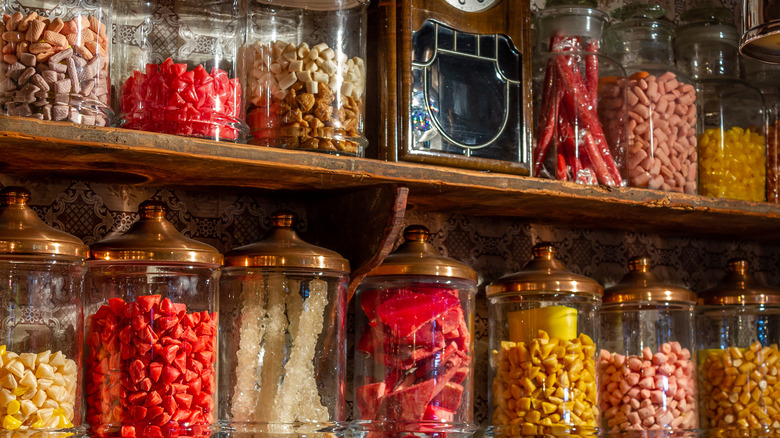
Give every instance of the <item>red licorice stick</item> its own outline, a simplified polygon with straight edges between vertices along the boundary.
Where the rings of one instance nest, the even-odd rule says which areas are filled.
[[[599,73],[598,56],[596,55],[599,51],[599,41],[595,38],[590,38],[585,45],[585,51],[593,54],[586,55],[586,83],[588,91],[590,94],[593,111],[597,111],[598,91],[598,81]]]
[[[578,142],[583,149],[591,164],[595,174],[601,183],[607,185],[614,185],[614,180],[610,174],[602,156],[597,147],[592,147],[596,144],[592,141],[588,144],[587,138],[594,139],[587,127],[579,125],[581,141]],[[564,96],[563,106],[566,108],[565,111],[571,114],[575,113],[574,99],[569,93]],[[562,81],[561,77],[558,81]],[[562,83],[560,86],[563,87]]]
[[[567,172],[567,167],[566,160],[563,149],[559,148],[557,155],[556,176],[558,180],[564,181],[568,181]]]
[[[536,136],[537,144],[534,155],[534,166],[533,175],[539,176],[543,163],[554,134],[556,110],[559,105],[558,100],[555,95],[555,89],[554,84],[556,75],[554,63],[550,60],[547,64],[545,72],[540,109],[540,114],[537,126]],[[563,37],[559,35],[553,35],[550,40],[550,52],[554,51],[561,43]]]
[[[561,106],[559,122],[558,126],[559,132],[559,143],[562,147],[564,151],[571,168],[572,174],[572,181],[575,181],[578,177],[582,168],[582,164],[579,157],[578,144],[579,143],[574,129],[571,123],[572,118],[564,106]]]

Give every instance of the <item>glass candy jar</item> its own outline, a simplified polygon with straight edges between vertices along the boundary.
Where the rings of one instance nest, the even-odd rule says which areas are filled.
[[[492,353],[490,365],[491,410],[492,426],[496,433],[503,436],[555,434],[595,434],[600,422],[596,381],[596,343],[599,325],[598,315],[603,289],[596,281],[570,272],[555,256],[557,251],[550,243],[539,243],[533,249],[534,258],[519,272],[501,278],[486,287],[489,316],[489,348]]]
[[[414,225],[407,227],[404,233],[405,242],[378,267],[368,273],[356,292],[357,315],[356,332],[358,336],[355,358],[355,426],[358,431],[374,431],[396,433],[401,437],[410,432],[427,432],[468,433],[474,431],[473,408],[473,320],[477,275],[475,271],[463,263],[441,256],[430,242],[430,233],[426,227]]]
[[[269,3],[263,0],[249,0],[247,15],[246,41],[242,51],[246,69],[243,76],[247,93],[247,118],[250,130],[250,144],[325,152],[343,155],[363,156],[367,142],[364,132],[366,69],[365,63],[367,42],[366,27],[368,0],[335,1],[331,0],[304,1],[294,0]]]
[[[183,435],[198,437],[209,437],[215,417],[216,373],[218,318],[217,290],[222,256],[214,247],[183,237],[165,217],[168,208],[160,201],[145,201],[139,207],[139,220],[124,234],[102,240],[92,245],[88,267],[86,309],[86,351],[85,382],[86,420],[92,435],[100,437],[113,436],[127,438],[146,436],[169,437]]]
[[[671,433],[681,433],[698,428],[696,388],[694,329],[694,307],[697,296],[688,289],[661,283],[651,271],[651,260],[647,257],[635,257],[629,261],[629,272],[616,286],[606,289],[601,310],[601,335],[598,367],[600,402],[604,429],[612,433],[661,430]]]
[[[81,403],[82,391],[79,372],[82,364],[83,306],[83,284],[87,247],[76,237],[47,226],[28,205],[30,193],[21,187],[7,187],[0,192],[0,296],[3,304],[0,313],[3,323],[0,333],[0,410],[2,417],[2,430],[6,433],[40,436],[41,429],[54,430],[70,429],[81,424]]]
[[[780,66],[748,59],[743,57],[742,60],[744,68],[745,80],[759,88],[764,98],[767,123],[766,129],[762,131],[765,135],[767,143],[766,166],[766,201],[773,203],[780,203]]]
[[[110,103],[111,87],[109,68],[113,0],[80,0],[62,1],[40,0],[6,0],[4,4],[2,50],[2,60],[0,67],[0,113],[10,116],[32,117],[40,120],[67,121],[78,124],[106,126],[113,116]]]
[[[225,269],[221,281],[220,304],[222,329],[220,361],[220,418],[227,430],[238,432],[289,432],[293,430],[313,432],[336,426],[346,418],[344,396],[346,351],[345,326],[349,262],[335,252],[309,244],[301,240],[293,229],[295,216],[291,213],[277,212],[271,217],[271,229],[261,241],[232,250],[225,255]]]

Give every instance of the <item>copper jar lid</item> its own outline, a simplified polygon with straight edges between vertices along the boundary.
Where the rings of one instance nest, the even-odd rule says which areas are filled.
[[[168,209],[164,203],[154,200],[148,200],[140,204],[138,212],[140,217],[127,232],[119,236],[108,238],[95,243],[91,247],[91,260],[110,262],[164,262],[221,265],[223,258],[217,249],[204,243],[185,237],[165,218]]]
[[[688,289],[663,283],[651,272],[652,264],[648,256],[633,257],[629,262],[629,271],[619,283],[605,290],[603,304],[614,303],[640,302],[645,301],[696,303],[696,295]]]
[[[426,276],[464,279],[477,282],[478,274],[469,266],[456,260],[447,257],[441,256],[437,249],[430,243],[431,234],[426,227],[419,225],[413,225],[407,227],[404,231],[405,242],[394,252],[386,257],[383,263],[369,272],[367,276],[373,277],[384,276]]]
[[[349,262],[336,252],[307,243],[300,238],[293,228],[297,216],[291,212],[281,211],[273,214],[271,218],[271,228],[264,238],[258,242],[240,247],[229,251],[225,256],[225,267],[264,267],[297,268],[333,271],[345,273],[350,271]]]
[[[588,277],[575,274],[568,270],[562,262],[555,257],[557,252],[554,246],[550,243],[539,243],[532,248],[534,257],[521,271],[502,277],[486,287],[487,297],[506,294],[520,294],[536,292],[555,292],[594,296],[600,298],[603,293],[603,287],[596,281]]]
[[[84,261],[88,255],[88,247],[78,238],[70,234],[55,229],[44,223],[28,205],[30,198],[30,192],[24,188],[9,186],[0,191],[0,254],[53,256]]]
[[[780,289],[770,287],[761,283],[753,277],[749,270],[749,265],[746,259],[733,259],[728,262],[728,273],[712,288],[698,294],[698,303],[704,305],[733,305],[756,304],[780,304]]]

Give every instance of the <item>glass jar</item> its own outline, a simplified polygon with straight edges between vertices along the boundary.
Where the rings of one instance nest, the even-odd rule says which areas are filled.
[[[780,290],[763,285],[752,277],[746,259],[735,259],[728,262],[728,272],[715,287],[698,294],[697,325],[699,396],[701,425],[702,429],[755,430],[780,429],[780,422],[775,419],[780,408],[780,400],[776,395],[780,354],[777,347],[780,336]]]
[[[699,156],[699,195],[756,201],[765,201],[766,141],[762,134],[765,121],[764,102],[760,92],[757,88],[739,79],[738,33],[735,27],[728,22],[729,11],[724,8],[700,8],[684,12],[680,18],[686,23],[679,27],[674,42],[678,68],[695,79],[699,98],[700,130],[698,138]]]
[[[301,240],[293,229],[295,215],[287,212],[276,212],[271,219],[271,230],[260,242],[234,249],[225,255],[225,270],[221,280],[220,305],[222,328],[220,358],[220,419],[225,430],[237,432],[316,432],[337,427],[346,419],[344,394],[346,349],[345,326],[349,262],[335,252],[309,244]]]
[[[672,44],[674,28],[670,22],[661,19],[666,12],[658,5],[644,5],[630,4],[614,11],[613,17],[621,21],[610,25],[605,34],[605,43],[608,54],[615,57],[623,66],[629,76],[627,95],[628,106],[629,176],[631,186],[693,194],[697,193],[697,128],[696,91],[692,80],[674,67]]]
[[[166,218],[167,208],[163,202],[146,200],[139,207],[139,219],[125,234],[105,239],[92,245],[88,262],[87,291],[85,307],[86,320],[85,417],[91,435],[99,437],[140,437],[209,436],[215,413],[218,313],[217,292],[222,256],[213,247],[182,236]]]
[[[598,369],[600,402],[604,430],[610,433],[661,430],[678,435],[698,428],[696,389],[694,328],[694,307],[697,295],[687,289],[661,283],[651,271],[651,260],[647,257],[634,257],[629,262],[629,272],[616,286],[606,289],[601,310],[601,333]]]
[[[626,186],[628,182],[626,120],[626,77],[624,69],[613,59],[601,53],[601,37],[609,16],[602,11],[586,6],[553,4],[537,14],[536,23],[537,37],[533,68],[533,82],[535,133],[532,176],[597,185]]]
[[[356,323],[357,345],[355,355],[355,430],[359,432],[385,432],[402,436],[415,432],[470,434],[476,429],[473,417],[474,310],[477,276],[475,271],[463,263],[441,256],[430,242],[430,233],[426,227],[414,225],[404,231],[405,242],[379,266],[367,274],[356,293]]]
[[[365,63],[367,42],[366,25],[368,0],[349,0],[345,1],[323,0],[312,1],[290,0],[271,2],[263,0],[250,0],[248,4],[246,39],[242,57],[247,69],[243,76],[247,93],[247,118],[250,130],[250,144],[324,152],[342,155],[363,156],[367,142],[364,132],[366,69]]]
[[[241,84],[238,78],[238,37],[240,30],[239,3],[226,0],[204,1],[192,0],[162,1],[125,0],[117,3],[117,24],[114,37],[115,44],[117,83],[117,119],[114,125],[129,129],[229,141],[244,141],[246,132]]]
[[[765,104],[767,127],[762,132],[765,136],[767,141],[766,190],[766,201],[773,203],[780,203],[780,153],[778,149],[780,144],[780,78],[780,67],[775,64],[770,64],[749,59],[743,57],[742,59],[745,75],[745,80],[759,88],[763,96]]]
[[[47,226],[28,205],[30,193],[22,187],[6,187],[0,193],[0,290],[2,325],[0,329],[0,386],[1,429],[7,434],[38,435],[42,430],[71,432],[81,424],[81,388],[79,372],[82,366],[83,304],[83,285],[87,247],[78,238]]]
[[[501,278],[486,287],[489,316],[490,380],[492,384],[490,402],[492,425],[495,432],[503,436],[556,434],[596,435],[599,422],[596,364],[596,343],[599,326],[598,314],[603,289],[595,280],[571,273],[557,258],[554,246],[548,243],[539,243],[532,248],[534,258],[519,272]]]
[[[111,89],[109,70],[110,38],[107,33],[112,27],[112,0],[75,0],[63,1],[41,0],[4,0],[2,59],[0,66],[0,97],[2,105],[0,112],[5,115],[27,117],[50,121],[69,121],[77,124],[106,126],[113,116],[110,103]]]

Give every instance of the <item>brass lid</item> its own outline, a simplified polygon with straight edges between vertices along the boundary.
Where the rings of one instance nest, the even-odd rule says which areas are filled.
[[[349,272],[349,262],[336,252],[310,244],[302,240],[292,228],[296,220],[296,214],[286,211],[280,211],[273,214],[271,218],[271,228],[261,241],[233,249],[225,254],[225,267],[278,267],[316,269],[343,272]]]
[[[492,296],[500,294],[518,294],[534,292],[561,292],[596,296],[600,297],[603,293],[603,287],[596,281],[588,277],[575,274],[568,270],[562,262],[555,257],[557,252],[554,246],[550,243],[543,242],[534,246],[533,251],[534,258],[519,272],[505,276],[488,285],[486,289],[487,296]]]
[[[469,266],[456,260],[441,256],[437,249],[430,243],[431,234],[426,227],[419,225],[413,225],[407,227],[404,231],[405,242],[394,252],[386,257],[383,263],[369,272],[367,276],[373,277],[382,276],[430,276],[456,278],[470,280],[475,282],[479,279],[477,273]]]
[[[216,248],[201,242],[185,237],[165,218],[168,209],[164,203],[154,200],[147,200],[140,204],[138,212],[141,218],[134,223],[128,231],[122,235],[101,240],[91,246],[91,260],[111,262],[167,262],[221,265],[223,258]]]
[[[651,271],[652,266],[651,259],[645,255],[629,259],[629,271],[619,283],[605,290],[603,304],[647,301],[680,302],[695,304],[696,294],[685,288],[661,283]]]
[[[780,289],[767,286],[755,279],[749,271],[748,261],[744,259],[733,259],[728,261],[728,273],[720,280],[716,286],[698,294],[698,303],[704,305],[732,305],[755,304],[780,304]]]
[[[30,192],[24,188],[9,186],[0,191],[0,254],[29,255],[46,255],[85,260],[88,255],[88,247],[78,238],[70,234],[55,229],[44,223],[28,205],[30,198]]]

